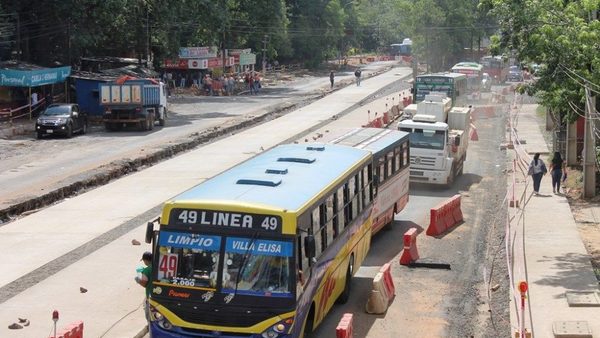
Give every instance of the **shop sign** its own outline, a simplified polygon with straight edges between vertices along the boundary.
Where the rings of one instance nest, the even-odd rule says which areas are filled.
[[[232,57],[227,57],[225,60],[226,62],[225,66],[228,67],[232,66],[236,64],[235,59],[235,57],[231,56]]]
[[[193,58],[215,58],[218,54],[218,50],[216,46],[209,47],[181,47],[179,51],[179,57],[188,59]]]
[[[188,61],[187,59],[189,69],[207,69],[208,67],[208,59],[189,59]]]
[[[247,49],[229,49],[228,51],[228,55],[232,55],[233,56],[243,54],[247,54],[251,53],[251,49],[249,48],[245,48]]]
[[[178,60],[171,60],[167,59],[163,61],[163,68],[170,69],[187,69],[188,67],[188,60],[176,59]]]
[[[0,86],[29,87],[38,86],[62,82],[71,74],[71,66],[67,67],[52,68],[36,70],[28,70],[26,71],[20,70],[0,69]]]
[[[242,65],[251,65],[256,64],[256,54],[250,53],[248,54],[240,54],[240,59],[239,64]]]
[[[208,59],[208,68],[217,68],[222,67],[223,63],[222,62],[222,58],[210,58],[212,59]]]

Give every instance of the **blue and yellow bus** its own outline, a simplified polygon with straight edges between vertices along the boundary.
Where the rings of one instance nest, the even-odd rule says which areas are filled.
[[[409,199],[409,167],[410,163],[409,142],[409,133],[395,130],[378,128],[356,128],[333,140],[332,143],[346,145],[368,150],[373,154],[373,177],[375,177],[372,219],[373,235],[386,226],[390,225],[395,215],[404,209]]]
[[[154,254],[152,288],[149,300],[150,333],[152,337],[302,337],[320,323],[335,301],[345,302],[350,295],[351,279],[368,253],[372,231],[371,216],[374,193],[372,154],[368,150],[333,144],[290,144],[275,147],[230,169],[167,201],[158,222],[159,228],[153,223],[147,224],[146,241],[152,244]]]
[[[452,98],[452,106],[463,106],[466,104],[467,92],[467,78],[465,74],[455,73],[434,73],[432,74],[425,74],[417,76],[414,82],[412,91],[413,93],[413,102],[416,103],[423,101],[426,95],[436,92],[444,93],[447,97]]]

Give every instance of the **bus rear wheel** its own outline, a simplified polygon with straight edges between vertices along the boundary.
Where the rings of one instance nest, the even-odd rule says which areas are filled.
[[[353,256],[351,256],[348,266],[345,279],[345,286],[343,291],[337,299],[337,303],[340,304],[344,304],[349,300],[351,289],[351,284],[353,273]]]

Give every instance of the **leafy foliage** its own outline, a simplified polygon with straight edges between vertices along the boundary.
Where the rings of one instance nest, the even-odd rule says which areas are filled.
[[[484,0],[481,5],[496,16],[500,25],[500,34],[493,40],[495,52],[513,53],[524,66],[533,63],[542,65],[538,81],[519,87],[520,91],[538,95],[542,103],[560,116],[562,120],[572,122],[582,114],[585,108],[585,85],[599,93],[600,73],[600,21],[593,19],[593,14],[599,10],[600,2],[587,0],[579,1],[532,0]]]

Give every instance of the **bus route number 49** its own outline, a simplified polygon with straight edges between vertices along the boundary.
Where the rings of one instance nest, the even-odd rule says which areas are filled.
[[[265,218],[260,226],[266,230],[276,230],[277,228],[278,222],[276,218],[274,217],[265,217]]]
[[[164,254],[166,255],[161,255],[159,265],[159,280],[164,278],[168,279],[173,278],[177,270],[178,258],[177,254]]]

